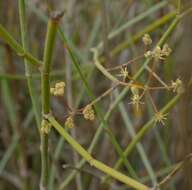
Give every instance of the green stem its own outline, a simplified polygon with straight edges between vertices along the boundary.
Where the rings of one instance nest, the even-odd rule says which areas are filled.
[[[63,136],[68,143],[87,161],[88,161],[90,165],[111,176],[132,188],[140,190],[148,190],[150,189],[146,186],[127,176],[113,169],[99,161],[95,159],[78,143],[71,137],[57,121],[51,116],[49,116],[48,119],[49,121],[52,125],[58,132],[61,136]]]
[[[32,103],[33,110],[35,117],[38,128],[40,128],[40,117],[39,113],[38,104],[37,95],[34,90],[33,83],[31,67],[31,65],[29,65],[29,61],[25,58],[24,60],[25,64],[25,75],[26,75],[29,92]],[[28,44],[27,33],[27,29],[26,25],[27,25],[26,17],[25,0],[19,0],[19,16],[21,32],[21,36],[23,49],[25,52],[28,51]]]
[[[38,110],[37,105],[37,99],[35,99],[35,91],[33,90],[30,66],[27,59],[26,59],[24,55],[25,68],[25,72],[27,79],[28,87],[30,96],[32,101],[33,109],[34,113],[38,128],[40,127],[40,119]],[[21,38],[22,42],[23,50],[25,53],[28,49],[28,45],[27,32],[26,21],[25,4],[25,0],[20,0],[18,1],[19,7],[19,16],[21,32]],[[29,189],[30,189],[29,176],[25,175],[27,176],[23,176],[24,186],[26,190]]]
[[[174,29],[178,23],[181,19],[189,14],[191,14],[192,10],[191,6],[190,8],[189,8],[185,11],[181,13],[178,13],[178,11],[173,12],[166,15],[145,28],[142,32],[140,32],[137,34],[133,36],[133,42],[137,42],[145,33],[148,33],[161,26],[167,23],[170,19],[174,18],[174,22],[172,22],[172,25],[170,30]],[[123,42],[114,48],[111,52],[112,57],[116,55],[122,51],[124,49],[131,45],[131,44],[130,40]],[[164,41],[166,40],[164,39],[163,39]]]
[[[8,163],[8,162],[11,158],[16,149],[18,144],[19,138],[17,133],[16,132],[13,136],[10,144],[3,156],[0,161],[0,175],[2,174],[5,168]]]
[[[171,12],[173,13],[169,13],[166,15],[157,20],[156,20],[151,24],[147,26],[141,31],[137,33],[133,36],[132,40],[128,39],[129,40],[124,41],[116,46],[114,49],[112,49],[111,53],[112,57],[113,57],[117,55],[123,50],[129,47],[130,47],[133,42],[135,43],[139,41],[143,36],[144,34],[149,33],[150,33],[156,29],[166,24],[176,16],[176,12]]]
[[[30,62],[27,62],[33,65],[40,66],[42,66],[41,61],[40,61],[34,57],[29,53],[22,48],[22,46],[20,46],[16,40],[12,37],[4,27],[0,24],[0,38],[1,38],[18,54],[18,56],[21,56],[25,58]]]
[[[157,182],[155,173],[152,167],[149,158],[148,160],[148,156],[144,149],[142,144],[139,141],[136,147],[137,150],[145,167],[154,186],[155,186]],[[130,135],[133,140],[136,134],[134,127],[129,117],[129,115],[126,110],[125,105],[124,106],[123,102],[120,102],[118,107],[120,111],[122,119],[123,119],[126,129],[127,127],[128,132]],[[115,94],[117,98],[118,94],[118,90],[116,90]]]
[[[124,152],[124,156],[127,157],[135,147],[137,144],[144,136],[154,125],[153,125],[155,121],[155,116],[153,116],[142,128],[141,126],[141,130],[136,134],[134,138],[131,142],[127,147]],[[180,99],[181,95],[178,95],[176,96],[167,103],[160,111],[160,113],[164,114],[168,113],[169,110],[174,107],[174,106],[178,101]],[[122,164],[122,162],[121,157],[116,163],[114,167],[116,169],[118,169]],[[103,181],[104,182],[109,178],[105,177]]]
[[[50,110],[50,72],[53,54],[54,47],[56,35],[57,30],[59,21],[62,15],[62,14],[58,13],[60,14],[55,14],[54,16],[50,17],[48,24],[46,37],[45,44],[43,59],[43,67],[41,73],[41,85],[42,109],[42,113],[44,116],[48,114],[49,114]],[[48,134],[44,132],[41,132],[41,172],[40,189],[43,190],[47,190],[48,186],[49,167],[48,158]]]

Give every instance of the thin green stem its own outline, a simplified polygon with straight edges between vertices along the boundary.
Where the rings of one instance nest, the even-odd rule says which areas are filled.
[[[18,55],[19,56],[26,58],[29,62],[27,63],[29,63],[36,66],[41,66],[41,64],[42,66],[41,61],[40,61],[34,57],[29,53],[23,49],[21,45],[19,44],[18,43],[8,32],[0,23],[0,38],[1,38],[15,51]]]
[[[45,44],[43,59],[43,67],[41,73],[41,82],[42,110],[42,114],[45,115],[49,114],[50,110],[50,72],[53,54],[54,47],[57,30],[59,21],[62,15],[61,13],[54,14],[56,15],[51,16],[48,22]],[[49,167],[48,154],[48,134],[42,131],[41,134],[41,172],[40,189],[43,190],[47,190],[48,188]],[[42,118],[42,124],[43,122],[44,118],[43,120]]]
[[[8,162],[11,158],[14,152],[15,151],[18,144],[19,138],[17,133],[15,133],[12,138],[12,140],[9,146],[3,156],[0,161],[0,175],[1,175],[5,168]]]
[[[20,0],[18,1],[19,5],[19,17],[20,21],[21,35],[23,50],[26,51],[27,51],[27,40],[26,25],[25,8],[25,4],[24,0]],[[34,91],[32,91],[32,86],[31,87],[32,81],[30,79],[29,73],[29,69],[31,69],[27,66],[29,66],[27,62],[28,62],[27,59],[26,60],[24,55],[25,68],[25,72],[27,77],[28,87],[31,99],[33,103],[33,108],[35,117],[37,124],[38,127],[40,127],[40,119],[39,114],[35,106],[38,105],[35,102],[34,95],[33,97],[32,92],[34,93]],[[23,179],[25,187],[25,189],[30,189],[29,181],[29,177],[28,176],[24,176]]]
[[[147,26],[141,31],[137,33],[133,36],[132,41],[129,40],[131,39],[129,39],[125,41],[124,41],[118,45],[113,49],[112,48],[111,55],[114,56],[118,54],[123,50],[126,48],[130,47],[130,46],[133,42],[135,43],[139,41],[143,36],[145,33],[149,33],[162,26],[166,24],[172,19],[176,16],[176,12],[172,12],[174,13],[170,13],[164,16],[158,20],[156,20],[151,24]]]
[[[155,114],[142,128],[141,126],[141,130],[136,134],[134,138],[131,142],[127,147],[124,152],[124,156],[126,156],[127,157],[135,147],[137,144],[144,136],[154,125],[155,121]],[[174,106],[179,100],[181,96],[182,95],[178,95],[176,96],[167,103],[159,112],[163,114],[166,114],[170,109],[174,107]],[[117,169],[122,165],[122,161],[120,158],[116,163],[114,167],[116,169]],[[106,179],[105,177],[103,181],[106,181],[107,177]]]
[[[32,103],[32,105],[36,121],[38,129],[39,127],[40,129],[40,116],[38,106],[37,94],[35,93],[34,88],[32,77],[32,70],[31,65],[29,65],[28,61],[24,56],[25,68],[25,75],[26,75],[29,92]],[[25,52],[28,51],[28,42],[27,33],[27,29],[26,25],[27,25],[26,17],[25,0],[19,0],[19,16],[21,32],[21,38],[23,49]]]
[[[149,176],[153,183],[153,185],[156,185],[157,181],[156,180],[156,176],[154,171],[152,167],[149,159],[144,149],[142,144],[139,142],[136,147],[138,152],[139,153],[143,163],[149,175]],[[126,110],[125,106],[121,101],[118,106],[122,117],[124,122],[125,126],[127,129],[129,133],[132,138],[133,140],[136,134],[134,127],[132,123]],[[117,90],[116,89],[115,95],[118,96],[118,94],[119,94]]]
[[[35,117],[35,118],[37,125],[38,129],[40,129],[40,116],[38,107],[38,103],[37,96],[34,90],[33,85],[31,66],[29,62],[26,58],[26,56],[24,56],[25,70],[25,74],[27,78],[27,83],[31,100],[32,102],[32,106]],[[25,0],[20,0],[18,1],[19,7],[19,16],[21,35],[21,39],[24,52],[27,52],[28,50],[28,42],[27,33],[27,29],[26,25],[27,25],[26,17]],[[24,176],[25,185],[25,189],[30,188],[29,185],[29,178],[28,176]]]

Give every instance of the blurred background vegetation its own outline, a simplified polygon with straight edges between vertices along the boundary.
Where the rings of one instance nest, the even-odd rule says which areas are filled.
[[[88,104],[93,99],[88,96],[82,79],[73,63],[76,60],[95,97],[99,96],[111,87],[112,83],[99,72],[93,62],[93,58],[90,48],[95,47],[100,47],[102,64],[107,68],[115,67],[139,57],[146,51],[142,38],[145,33],[149,33],[155,45],[169,26],[176,14],[179,1],[175,0],[63,0],[26,0],[27,23],[29,51],[38,59],[42,60],[48,15],[52,10],[64,10],[65,14],[61,21],[54,52],[53,68],[51,72],[51,85],[59,81],[65,81],[66,85],[64,98],[51,97],[51,103],[52,111],[57,120],[64,125],[70,107],[74,109],[81,108]],[[186,87],[186,91],[179,101],[169,113],[164,127],[160,122],[149,130],[132,151],[127,158],[128,164],[119,168],[120,171],[150,186],[154,186],[172,172],[180,161],[187,160],[176,173],[162,188],[168,190],[192,190],[192,165],[187,157],[192,151],[192,90],[187,85],[191,79],[192,69],[191,57],[192,47],[192,21],[190,13],[181,20],[167,41],[173,52],[163,63],[159,62],[154,71],[168,86],[172,80],[180,78]],[[40,141],[38,128],[39,122],[35,118],[27,85],[23,58],[18,56],[0,36],[0,190],[21,189],[39,189],[39,184],[41,159],[39,149]],[[86,164],[80,169],[75,166],[81,158],[73,150],[53,129],[50,134],[49,148],[50,160],[49,190],[58,189],[80,190],[129,189],[124,185],[113,180],[106,184],[102,182],[104,174]],[[144,103],[139,111],[135,110],[131,102],[131,94],[129,91],[116,107],[107,119],[107,126],[115,137],[120,147],[124,150],[144,124],[153,116],[153,108],[147,95],[141,99]],[[107,112],[123,87],[113,92],[98,103],[100,114],[94,122],[85,121],[81,115],[74,116],[75,127],[69,131],[74,138],[84,147],[88,149],[99,126],[102,122],[102,118]],[[7,0],[0,2],[0,22],[21,45],[21,35],[19,19],[18,1]],[[91,154],[96,158],[113,167],[119,156],[106,131],[104,129]],[[173,94],[165,90],[155,90],[150,94],[159,110],[173,98]],[[41,115],[40,84],[40,76],[39,71],[32,67],[32,74],[33,90],[38,113]],[[132,77],[143,64],[144,59],[139,59],[128,65],[128,71]],[[192,0],[181,0],[181,11],[189,9],[192,4]],[[146,71],[138,81],[143,84],[147,83],[148,74]],[[150,81],[151,86],[159,86],[158,81],[153,78]],[[71,48],[74,60],[67,51],[67,47]],[[116,77],[119,73],[113,72]]]

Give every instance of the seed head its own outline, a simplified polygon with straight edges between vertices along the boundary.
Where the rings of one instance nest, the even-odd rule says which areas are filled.
[[[153,57],[153,52],[152,51],[148,51],[144,54],[145,58],[149,58]]]
[[[129,73],[126,66],[124,69],[122,66],[121,69],[121,70],[119,75],[117,75],[123,77],[124,80],[128,77]]]
[[[62,81],[57,83],[56,82],[55,87],[56,89],[63,88],[65,87],[65,83]]]
[[[83,115],[86,120],[91,120],[92,122],[95,118],[95,114],[93,109],[91,105],[89,104],[84,108],[83,113]]]
[[[160,112],[156,112],[155,117],[155,123],[159,123],[158,122],[162,124],[163,125],[165,125],[164,120],[167,120],[167,116],[166,118],[167,114],[163,114]]]
[[[63,96],[64,94],[65,83],[63,82],[59,82],[55,84],[55,87],[50,88],[50,93],[55,96]]]
[[[169,44],[164,44],[163,48],[162,49],[162,55],[165,57],[167,57],[171,54],[172,50],[168,45]]]
[[[59,88],[57,89],[56,87],[54,94],[56,96],[63,96],[64,94],[64,88]]]
[[[51,87],[50,89],[50,93],[53,95],[54,95],[55,89],[56,88]]]
[[[170,47],[169,48],[168,44],[164,44],[163,48],[159,47],[161,46],[154,47],[156,48],[152,51],[148,51],[143,55],[147,58],[151,58],[151,57],[155,59],[156,60],[164,60],[170,55],[172,51]]]
[[[135,105],[136,106],[136,110],[139,111],[139,105],[144,103],[142,102],[141,101],[141,96],[139,96],[139,91],[136,87],[132,86],[134,87],[131,87],[131,91],[133,95],[132,94],[131,100],[131,104]]]
[[[43,119],[41,123],[41,129],[40,129],[42,133],[48,134],[50,131],[52,126],[51,125],[47,120]]]
[[[142,39],[143,43],[147,46],[152,44],[152,40],[149,34],[145,34]]]
[[[178,78],[178,79],[175,80],[177,81],[172,81],[171,83],[171,87],[173,90],[173,92],[175,92],[179,94],[183,93],[184,90],[182,81]]]
[[[139,100],[141,100],[141,96],[139,96],[139,92],[137,88],[133,87],[131,87],[131,91],[133,95],[132,94],[131,100],[131,104],[135,105],[136,107],[137,112],[139,109],[139,105],[144,103]]]
[[[74,122],[72,117],[70,116],[66,119],[65,123],[65,127],[70,128],[70,129],[74,127]]]
[[[164,58],[162,54],[162,50],[161,50],[160,46],[157,46],[153,51],[153,58],[155,58],[157,60],[164,60]]]
[[[139,106],[141,103],[140,99],[141,99],[139,95],[137,93],[135,96],[134,94],[131,98],[132,102],[131,103],[136,106],[136,109],[139,110]]]
[[[158,45],[153,51],[153,57],[157,60],[164,60],[169,56],[172,51],[170,47],[169,48],[168,44],[164,44],[163,48],[161,49]]]

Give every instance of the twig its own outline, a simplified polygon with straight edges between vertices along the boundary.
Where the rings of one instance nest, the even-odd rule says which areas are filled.
[[[121,68],[126,66],[139,60],[143,58],[145,56],[143,54],[139,56],[131,60],[130,60],[123,64],[110,68],[106,69],[108,71],[115,71],[113,70],[121,69]]]

